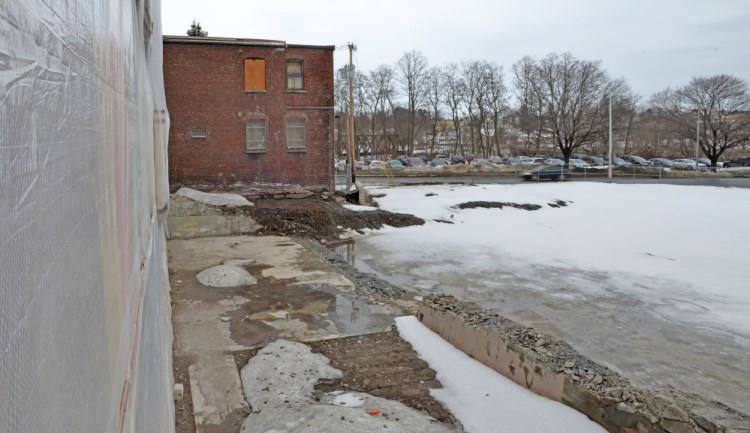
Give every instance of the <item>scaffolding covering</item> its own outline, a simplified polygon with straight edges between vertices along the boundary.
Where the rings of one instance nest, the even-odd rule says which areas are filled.
[[[65,0],[1,0],[0,13],[0,432],[174,432],[172,391],[171,348],[172,338],[164,229],[168,200],[166,148],[169,122],[163,90],[160,0]]]

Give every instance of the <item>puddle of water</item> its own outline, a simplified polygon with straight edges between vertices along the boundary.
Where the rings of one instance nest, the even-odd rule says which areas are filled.
[[[346,241],[333,242],[328,244],[328,249],[334,252],[341,257],[350,265],[355,266],[356,255],[355,252],[355,242],[352,240],[344,240]]]

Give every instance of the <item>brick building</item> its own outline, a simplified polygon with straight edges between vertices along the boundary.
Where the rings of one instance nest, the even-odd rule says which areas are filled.
[[[291,45],[282,41],[174,36],[165,36],[163,40],[165,93],[171,122],[169,137],[169,177],[171,185],[211,184],[221,187],[239,182],[280,183],[333,188],[335,177],[333,163],[333,56],[334,46]]]

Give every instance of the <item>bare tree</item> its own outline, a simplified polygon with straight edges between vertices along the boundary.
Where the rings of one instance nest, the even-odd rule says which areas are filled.
[[[380,121],[373,130],[373,134],[377,133],[382,134],[386,133],[387,126],[387,118],[391,116],[396,93],[394,85],[395,73],[394,69],[389,65],[381,65],[371,72],[370,71],[369,80],[373,87],[373,91],[375,94],[375,109]]]
[[[408,119],[405,137],[407,147],[406,152],[412,155],[415,137],[417,136],[417,110],[421,108],[426,95],[425,88],[425,78],[427,74],[428,62],[424,54],[416,50],[412,50],[405,53],[398,61],[396,65],[399,72],[400,81],[407,100],[407,107]]]
[[[601,113],[606,113],[608,109],[609,98],[611,98],[612,106],[612,119],[613,123],[612,128],[614,149],[616,153],[625,154],[631,153],[633,146],[632,140],[635,133],[635,129],[639,126],[638,105],[641,98],[633,92],[629,85],[623,78],[619,78],[610,81],[606,86],[602,103]],[[591,151],[597,151],[602,154],[606,154],[607,145],[609,140],[609,134],[608,127],[600,127],[601,139],[602,140],[592,143]]]
[[[462,73],[464,85],[464,94],[462,100],[465,114],[468,118],[469,136],[469,143],[471,155],[477,153],[477,143],[482,149],[482,137],[481,128],[486,115],[485,111],[486,109],[484,101],[486,90],[482,78],[483,74],[482,70],[483,66],[482,62],[478,61],[467,61],[462,64]]]
[[[430,158],[434,157],[438,123],[440,119],[440,109],[442,105],[443,98],[443,94],[442,90],[443,86],[443,75],[438,67],[432,67],[428,72],[426,80],[426,97],[427,103],[430,109],[431,127],[431,132],[429,156]]]
[[[687,86],[675,90],[667,89],[653,95],[650,101],[652,106],[672,125],[674,132],[686,140],[690,140],[696,137],[696,127],[700,133],[699,145],[701,153],[710,159],[712,166],[716,166],[718,159],[728,150],[747,145],[750,141],[750,96],[747,82],[734,76],[723,74],[709,77],[694,77]]]
[[[541,91],[535,87],[541,84],[536,78],[537,68],[536,63],[530,56],[525,56],[512,66],[514,90],[514,95],[519,104],[517,112],[519,129],[521,133],[520,139],[525,153],[531,153],[538,154],[544,128],[543,106],[541,98]]]
[[[459,69],[457,64],[447,64],[442,69],[443,73],[444,93],[446,103],[451,113],[451,119],[453,122],[456,134],[456,141],[451,152],[454,154],[458,153],[463,154],[463,144],[461,122],[461,107],[463,103],[466,85],[463,79],[459,74]]]
[[[334,99],[335,125],[335,151],[339,156],[343,156],[345,148],[345,132],[346,128],[344,119],[348,108],[348,79],[343,79],[337,74],[334,80]]]
[[[529,83],[520,83],[533,91],[541,106],[541,113],[544,125],[542,129],[551,139],[562,153],[566,166],[573,151],[593,142],[601,137],[601,129],[606,123],[603,118],[603,101],[610,83],[609,77],[599,61],[587,61],[576,59],[569,53],[560,54],[552,53],[540,61],[533,62],[530,74],[523,78],[533,80]]]
[[[492,150],[487,153],[493,153],[500,156],[500,139],[502,135],[501,119],[506,112],[508,107],[507,102],[507,89],[504,83],[502,66],[499,66],[493,63],[489,63],[486,70],[485,81],[487,88],[487,102],[489,106],[489,122],[485,126],[485,130],[492,130]]]

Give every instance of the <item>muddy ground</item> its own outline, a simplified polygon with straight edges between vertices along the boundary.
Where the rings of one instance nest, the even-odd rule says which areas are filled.
[[[282,235],[292,237],[311,253],[324,258],[355,284],[355,293],[364,300],[390,303],[403,309],[405,313],[416,310],[413,294],[371,275],[359,271],[333,248],[349,230],[377,229],[387,225],[398,227],[423,224],[422,220],[413,216],[378,210],[363,212],[352,211],[342,206],[346,198],[342,195],[324,192],[290,191],[259,192],[241,193],[255,204],[253,208],[243,208],[240,212],[250,216],[263,227],[256,235]],[[334,381],[321,381],[316,388],[320,393],[337,389],[359,391],[402,402],[414,408],[425,411],[441,422],[455,424],[452,415],[429,395],[429,387],[440,387],[430,367],[419,359],[408,344],[394,331],[384,333],[308,343],[314,351],[326,355],[334,366],[344,372],[344,378]],[[467,306],[452,298],[439,297],[432,300],[434,308],[461,313],[469,323],[485,326],[489,324],[503,329],[510,327],[505,334],[514,345],[528,349],[538,358],[607,401],[634,413],[647,410],[650,393],[645,394],[620,375],[582,356],[565,343],[542,333],[516,324],[475,306]],[[743,426],[750,422],[748,417],[716,402],[705,402],[701,397],[668,390],[660,390],[660,397],[667,396],[684,408],[699,407],[698,411],[713,414],[708,418],[729,419]],[[185,384],[185,397],[176,403],[176,433],[195,433],[187,370],[191,360],[174,356],[175,381]],[[231,419],[221,426],[220,433],[238,432],[242,419]],[[234,352],[235,362],[240,369],[256,351]],[[483,207],[522,206],[510,203],[465,203],[469,207]],[[691,416],[683,421],[687,425],[703,425]],[[718,431],[715,425],[706,421],[704,431]],[[562,202],[548,204],[554,207],[567,205]],[[235,213],[237,209],[223,209],[228,213]]]
[[[241,209],[211,206],[225,214],[241,213],[249,216],[263,227],[255,236],[280,235],[292,237],[313,253],[322,257],[336,267],[355,284],[355,292],[362,298],[370,301],[395,303],[407,313],[416,311],[416,305],[403,290],[373,276],[358,271],[330,247],[340,243],[348,230],[378,229],[386,225],[397,227],[421,225],[424,221],[411,215],[399,214],[378,210],[363,212],[352,211],[342,206],[347,198],[341,194],[293,190],[281,191],[267,191],[237,192],[245,196],[254,203],[254,207]],[[434,372],[395,331],[309,343],[313,350],[330,358],[332,365],[345,373],[341,380],[320,382],[316,388],[321,392],[336,390],[362,391],[384,398],[400,401],[413,408],[424,411],[440,422],[451,424],[457,423],[451,413],[429,395],[430,387],[440,387]],[[175,353],[173,368],[176,382],[185,386],[184,398],[175,402],[177,433],[195,433],[195,427],[188,369],[193,360]],[[227,419],[216,433],[233,433],[239,431],[243,419]],[[258,350],[249,350],[233,353],[239,370]]]
[[[395,213],[382,210],[375,210],[364,212],[353,211],[342,206],[347,200],[353,201],[354,197],[348,197],[340,193],[298,193],[294,192],[266,193],[240,193],[255,204],[244,212],[253,218],[256,222],[264,227],[257,235],[282,235],[290,237],[328,241],[337,240],[345,230],[379,229],[385,225],[400,227],[425,224],[423,220],[412,215]]]

